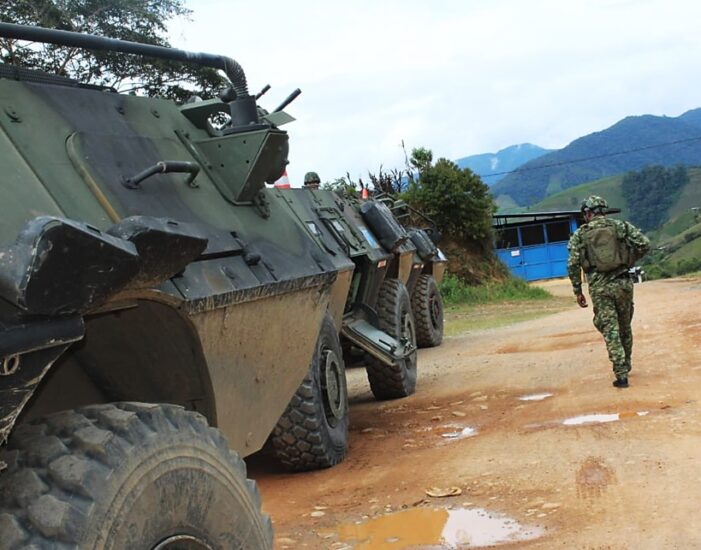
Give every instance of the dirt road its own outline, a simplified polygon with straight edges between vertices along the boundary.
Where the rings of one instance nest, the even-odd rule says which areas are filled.
[[[351,393],[351,443],[347,461],[332,469],[308,474],[281,475],[254,461],[250,471],[260,485],[264,506],[276,525],[276,548],[394,549],[405,548],[467,548],[498,544],[505,548],[658,549],[701,549],[701,525],[696,521],[701,500],[701,404],[701,279],[657,281],[636,285],[635,344],[630,389],[620,391],[611,386],[612,376],[601,337],[591,325],[592,310],[573,307],[546,317],[499,328],[476,331],[447,339],[441,348],[420,351],[418,394],[399,401],[374,402],[361,368],[348,370]],[[566,285],[555,283],[554,291],[568,293]],[[425,490],[434,494],[461,493],[455,496],[430,497]]]

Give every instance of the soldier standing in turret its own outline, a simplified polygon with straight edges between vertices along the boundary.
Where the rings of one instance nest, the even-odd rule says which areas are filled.
[[[609,207],[603,197],[591,196],[583,202],[581,207],[585,222],[571,237],[568,244],[568,273],[578,305],[583,308],[589,306],[582,290],[581,270],[585,272],[594,311],[594,325],[603,336],[616,379],[612,384],[618,388],[628,388],[628,374],[631,370],[631,359],[633,338],[631,324],[633,313],[633,284],[627,270],[650,249],[649,239],[638,229],[628,222],[605,217],[605,210]]]
[[[320,185],[320,180],[319,175],[315,172],[307,172],[304,177],[304,187],[308,189],[319,189]]]

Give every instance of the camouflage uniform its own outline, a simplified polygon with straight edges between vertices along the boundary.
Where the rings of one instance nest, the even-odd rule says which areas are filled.
[[[633,283],[628,274],[628,267],[624,266],[609,272],[601,273],[592,266],[586,274],[594,312],[594,325],[604,338],[611,363],[617,379],[627,379],[627,375],[631,368],[631,358],[633,339],[631,324],[634,309],[633,298]],[[649,250],[649,240],[641,231],[628,222],[607,218],[598,214],[586,225],[592,228],[605,224],[615,223],[618,238],[627,243],[636,258],[642,257]],[[581,227],[571,237],[569,243],[568,273],[575,295],[582,294],[581,270],[584,266],[584,245]],[[600,200],[605,205],[605,200],[593,197]]]

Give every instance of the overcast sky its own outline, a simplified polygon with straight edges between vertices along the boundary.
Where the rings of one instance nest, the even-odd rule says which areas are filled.
[[[260,103],[271,111],[297,86],[304,93],[286,110],[298,120],[284,127],[290,133],[290,179],[298,186],[307,170],[317,170],[324,182],[349,173],[355,178],[379,167],[403,167],[402,139],[409,149],[422,146],[432,149],[435,157],[456,158],[495,151],[525,141],[547,148],[561,148],[578,137],[608,127],[627,115],[649,114],[675,116],[701,105],[701,2],[666,0],[566,0],[360,1],[306,0],[246,2],[211,0],[185,0],[192,13],[192,21],[171,24],[170,41],[177,47],[231,56],[243,65],[253,94],[269,82],[273,87]]]

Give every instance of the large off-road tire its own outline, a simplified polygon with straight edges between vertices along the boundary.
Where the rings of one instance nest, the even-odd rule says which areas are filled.
[[[308,372],[273,431],[271,441],[275,456],[288,469],[295,471],[315,470],[332,466],[342,461],[346,454],[348,443],[348,397],[343,356],[338,335],[331,316],[327,313],[323,320],[312,361]]]
[[[415,324],[408,292],[404,284],[396,279],[386,279],[380,289],[377,306],[377,312],[379,319],[380,329],[397,339],[406,338],[416,348]],[[415,392],[417,375],[417,353],[415,349],[413,353],[396,366],[389,366],[369,356],[366,368],[371,390],[376,399],[383,400],[405,397]]]
[[[416,336],[418,346],[424,348],[440,346],[443,338],[444,320],[444,312],[442,298],[437,284],[433,276],[424,273],[419,278],[412,294],[412,308],[416,324]]]
[[[202,416],[171,405],[153,405],[137,403],[118,403],[88,407],[60,413],[19,426],[12,435],[2,458],[10,467],[0,474],[0,544],[2,550],[19,548],[179,550],[231,549],[235,548],[272,549],[272,528],[269,518],[260,512],[260,499],[254,483],[246,478],[245,464],[228,446],[219,431],[210,427]]]

